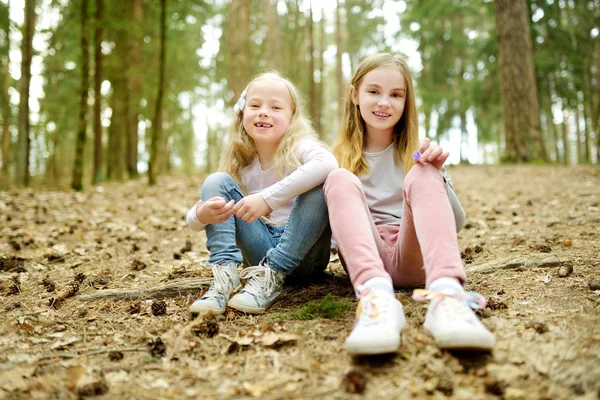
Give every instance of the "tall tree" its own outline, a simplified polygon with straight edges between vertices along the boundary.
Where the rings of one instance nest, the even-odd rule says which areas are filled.
[[[308,37],[309,45],[309,72],[308,76],[310,105],[310,116],[313,122],[315,122],[317,115],[317,92],[315,80],[314,78],[315,74],[315,46],[313,14],[313,5],[311,0],[309,3],[309,16],[308,21],[309,39]]]
[[[281,68],[281,45],[279,29],[279,21],[277,7],[277,1],[271,0],[266,1],[265,9],[268,33],[266,38],[267,54],[267,68]]]
[[[81,83],[78,128],[76,140],[75,154],[73,170],[72,188],[79,191],[83,189],[83,180],[84,154],[86,138],[88,100],[89,84],[89,56],[88,33],[88,0],[81,0]]]
[[[30,148],[30,123],[29,96],[31,77],[31,66],[33,47],[33,39],[35,28],[36,19],[35,6],[35,0],[25,0],[24,15],[23,38],[21,48],[21,75],[19,83],[19,89],[20,99],[18,119],[18,137],[16,167],[16,183],[20,185],[28,186],[30,178],[29,164]]]
[[[137,167],[138,161],[138,141],[139,137],[138,130],[142,84],[141,57],[141,46],[143,39],[141,28],[143,23],[144,9],[142,0],[132,0],[131,4],[132,30],[131,28],[129,65],[128,69],[129,73],[128,85],[129,83],[129,105],[128,122],[129,126],[128,130],[127,149],[127,168],[129,176],[133,178],[138,177],[138,171]]]
[[[155,185],[158,171],[158,147],[161,136],[162,114],[162,108],[165,80],[165,58],[166,36],[166,0],[161,0],[160,29],[159,54],[159,68],[158,91],[155,107],[154,116],[152,122],[152,134],[150,152],[150,158],[148,167],[149,185]]]
[[[596,77],[595,95],[596,101],[596,108],[593,117],[596,135],[596,146],[598,158],[600,158],[600,35],[596,36],[595,53]],[[600,32],[600,22],[598,22],[597,28]]]
[[[9,94],[8,90],[10,86],[11,79],[9,70],[10,60],[10,1],[4,6],[0,4],[0,17],[4,40],[0,45],[0,103],[2,123],[1,151],[2,157],[2,174],[4,179],[8,182],[11,148],[11,140],[10,127],[11,111]]]
[[[95,67],[94,82],[94,157],[93,184],[99,184],[102,180],[102,134],[101,111],[102,93],[101,95],[102,73],[102,48],[101,48],[103,37],[103,4],[104,0],[96,0],[96,9],[94,47],[94,63]]]
[[[529,161],[532,157],[548,160],[541,134],[540,115],[537,86],[535,78],[528,8],[526,0],[495,0],[496,24],[499,48],[499,59],[502,100],[504,113],[503,114],[506,145],[504,159],[508,161]],[[527,147],[527,138],[533,143],[533,151],[531,155]]]
[[[336,57],[336,76],[338,99],[337,98],[338,119],[341,119],[343,112],[343,106],[345,98],[345,88],[342,65],[343,45],[343,37],[340,8],[341,10],[340,0],[337,0],[335,12]]]
[[[323,98],[324,94],[324,75],[325,71],[323,55],[325,51],[325,23],[326,23],[323,5],[321,5],[321,18],[319,22],[319,42],[318,40],[319,46],[317,53],[317,58],[318,60],[316,72],[318,77],[316,101],[315,108],[315,113],[313,117],[315,122],[315,128],[317,132],[322,139],[326,139],[326,135],[323,128],[322,119],[324,100]]]

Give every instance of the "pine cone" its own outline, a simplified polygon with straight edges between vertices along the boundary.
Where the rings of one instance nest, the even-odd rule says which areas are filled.
[[[136,271],[139,271],[144,269],[147,268],[147,265],[143,262],[137,259],[134,259],[132,262],[132,269]]]
[[[76,281],[71,281],[64,286],[54,297],[50,299],[49,306],[56,308],[67,298],[72,296],[79,291],[79,283]]]
[[[129,314],[135,314],[140,313],[141,309],[141,302],[137,301],[132,303],[131,303],[128,310]]]
[[[218,334],[219,330],[219,325],[215,321],[211,320],[207,320],[197,325],[192,328],[192,332],[197,336],[203,336],[209,338],[211,338]]]
[[[65,286],[58,294],[57,297],[60,297],[61,299],[65,299],[72,296],[78,292],[80,287],[79,282],[75,281],[69,281]]]
[[[118,361],[124,358],[124,354],[122,352],[118,351],[110,351],[108,354],[108,356],[109,360],[114,361]]]
[[[147,343],[147,347],[151,353],[152,357],[159,358],[163,357],[166,353],[166,347],[160,337]]]
[[[76,274],[74,280],[80,284],[84,282],[86,278],[86,275],[80,272]]]
[[[453,393],[454,389],[454,385],[452,377],[452,375],[446,372],[445,372],[443,373],[442,373],[436,386],[436,389],[441,392],[447,396],[451,396]]]
[[[44,286],[45,290],[50,293],[55,291],[55,283],[48,278],[46,277],[41,281],[41,285]]]
[[[162,300],[158,300],[153,302],[151,306],[151,310],[153,315],[158,316],[166,314],[167,306],[167,304]]]

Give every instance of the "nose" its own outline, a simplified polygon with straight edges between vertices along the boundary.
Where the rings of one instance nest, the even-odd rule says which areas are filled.
[[[261,116],[268,116],[268,110],[269,110],[268,106],[261,106],[261,107],[258,112],[258,115]]]
[[[378,105],[385,106],[389,106],[389,100],[387,96],[384,95],[380,97],[378,101]]]

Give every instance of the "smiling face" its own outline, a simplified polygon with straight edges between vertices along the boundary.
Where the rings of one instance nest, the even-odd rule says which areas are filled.
[[[359,106],[360,113],[365,123],[367,139],[382,138],[389,139],[389,144],[393,139],[393,133],[394,127],[402,117],[406,101],[406,97],[407,89],[406,80],[399,68],[392,66],[383,66],[366,73],[357,91],[353,91],[353,103]]]
[[[248,89],[245,107],[243,113],[243,125],[245,130],[254,141],[258,148],[276,148],[283,135],[287,130],[293,114],[293,109],[292,100],[288,89],[282,80],[272,77],[266,77],[253,82]]]

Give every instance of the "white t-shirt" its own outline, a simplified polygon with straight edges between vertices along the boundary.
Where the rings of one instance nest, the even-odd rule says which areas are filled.
[[[380,152],[372,153],[364,152],[369,168],[369,172],[360,177],[368,207],[376,225],[393,224],[400,224],[403,210],[403,197],[402,188],[405,176],[403,166],[394,164],[393,144],[390,144],[386,149]],[[443,167],[441,173],[446,183],[449,198],[455,218],[457,231],[463,228],[466,220],[464,211],[453,190],[451,180]]]
[[[286,223],[297,196],[319,185],[324,183],[329,173],[338,167],[335,157],[319,142],[310,138],[305,138],[298,143],[296,150],[302,165],[281,179],[274,168],[262,171],[258,157],[249,165],[243,169],[241,175],[242,183],[246,190],[246,195],[261,193],[265,201],[273,211],[265,222],[275,225],[282,225]],[[187,224],[192,230],[200,231],[206,227],[196,218],[196,204],[187,213]],[[202,204],[201,200],[198,204]]]

